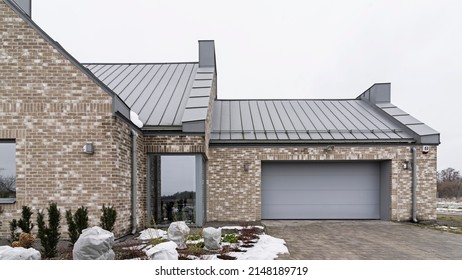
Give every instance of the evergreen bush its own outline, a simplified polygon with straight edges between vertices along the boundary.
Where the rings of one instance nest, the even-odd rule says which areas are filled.
[[[48,213],[48,225],[45,224],[43,211],[39,211],[37,215],[38,237],[44,250],[42,252],[45,258],[53,258],[57,256],[57,248],[60,236],[60,222],[61,214],[58,208],[56,203],[50,203],[47,209]]]
[[[23,233],[31,233],[32,230],[34,226],[30,219],[32,215],[32,211],[30,207],[24,206],[22,208],[21,219],[18,220],[14,219],[10,222],[10,232],[11,230],[10,242],[18,241],[21,232],[17,231],[18,227],[20,228]]]
[[[83,206],[81,206],[81,207],[77,209],[75,213],[73,215],[71,210],[67,210],[66,213],[66,219],[68,226],[69,235],[72,244],[75,244],[83,230],[89,227],[88,220],[88,209]]]
[[[103,203],[102,214],[100,218],[100,227],[108,231],[113,231],[117,216],[117,213],[115,209],[111,206],[106,207]]]
[[[18,224],[17,222],[19,228],[21,228],[22,232],[27,233],[31,233],[32,229],[33,229],[34,225],[30,220],[33,213],[30,207],[24,206],[22,208],[22,216],[20,220],[19,218]]]

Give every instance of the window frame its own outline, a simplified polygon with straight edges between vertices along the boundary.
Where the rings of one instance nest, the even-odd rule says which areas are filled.
[[[0,196],[0,204],[12,204],[16,203],[17,197],[17,174],[16,169],[17,171],[16,164],[16,158],[17,148],[17,144],[15,139],[0,139],[0,145],[5,144],[14,144],[14,174],[15,180],[14,185],[15,183],[15,188],[14,197],[8,198],[1,198]],[[0,172],[1,174],[1,170]]]

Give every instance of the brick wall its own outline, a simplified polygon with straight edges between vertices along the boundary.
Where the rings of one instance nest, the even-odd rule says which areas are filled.
[[[14,218],[19,218],[22,205],[32,206],[34,214],[32,218],[35,224],[37,210],[46,208],[50,201],[56,202],[62,211],[63,216],[66,209],[76,210],[81,205],[88,207],[91,226],[98,223],[102,204],[113,204],[118,211],[117,233],[120,234],[128,229],[130,218],[130,137],[128,125],[112,116],[112,98],[69,61],[9,8],[4,2],[0,0],[0,139],[15,139],[16,146],[17,202],[13,204],[1,204],[5,212],[1,217],[0,239],[9,235],[8,223]],[[92,156],[82,152],[82,146],[91,141],[95,147],[95,152]],[[62,218],[62,232],[65,233],[67,226]]]
[[[335,160],[391,160],[391,178],[390,182],[391,194],[390,216],[392,220],[401,221],[410,220],[412,212],[412,171],[402,169],[402,160],[412,160],[412,155],[409,146],[342,146],[336,145],[334,151],[326,153],[323,146],[291,147],[229,147],[211,146],[209,151],[207,189],[207,221],[257,221],[261,219],[261,161],[282,160],[287,161],[320,160],[324,161]],[[429,154],[422,154],[421,147],[417,146],[417,219],[431,220],[436,218],[436,146],[432,146]],[[250,170],[246,173],[243,167],[244,163],[250,163]]]

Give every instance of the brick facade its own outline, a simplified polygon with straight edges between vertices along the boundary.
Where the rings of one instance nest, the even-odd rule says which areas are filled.
[[[391,177],[390,184],[391,192],[390,220],[401,221],[412,219],[412,171],[402,169],[402,161],[412,161],[412,154],[409,146],[340,146],[336,145],[334,150],[326,153],[323,146],[289,147],[239,147],[211,146],[209,151],[207,189],[207,221],[257,221],[261,219],[261,161],[309,161],[369,160],[380,161],[391,160]],[[432,146],[429,154],[423,154],[421,147],[417,145],[417,219],[422,220],[432,220],[436,218],[436,146]],[[250,164],[250,169],[247,173],[243,167],[245,163]]]
[[[9,235],[8,222],[15,218],[19,218],[22,206],[26,205],[32,208],[34,212],[32,219],[35,223],[37,210],[46,208],[51,201],[56,202],[64,218],[64,210],[69,209],[75,210],[82,205],[88,207],[90,224],[95,225],[99,222],[100,210],[103,203],[114,205],[118,212],[117,228],[119,233],[128,230],[130,218],[130,168],[130,131],[128,125],[112,115],[112,98],[11,10],[4,2],[0,0],[0,38],[2,43],[0,47],[0,139],[16,140],[16,150],[17,200],[15,204],[0,204],[5,211],[1,218],[0,236],[5,237]],[[83,153],[82,148],[86,142],[93,142],[96,152],[92,155]],[[66,232],[66,224],[62,218],[63,232]]]

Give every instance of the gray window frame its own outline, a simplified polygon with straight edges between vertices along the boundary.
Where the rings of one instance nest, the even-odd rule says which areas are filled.
[[[16,140],[14,139],[0,139],[0,145],[5,144],[14,144],[14,151],[15,155],[14,160],[15,170],[14,174],[15,178],[15,186],[16,184],[17,177],[16,168],[16,151],[17,153]],[[15,193],[15,197],[13,198],[0,198],[0,204],[13,204],[16,202],[17,198],[17,190]],[[16,185],[15,188],[17,187]]]

